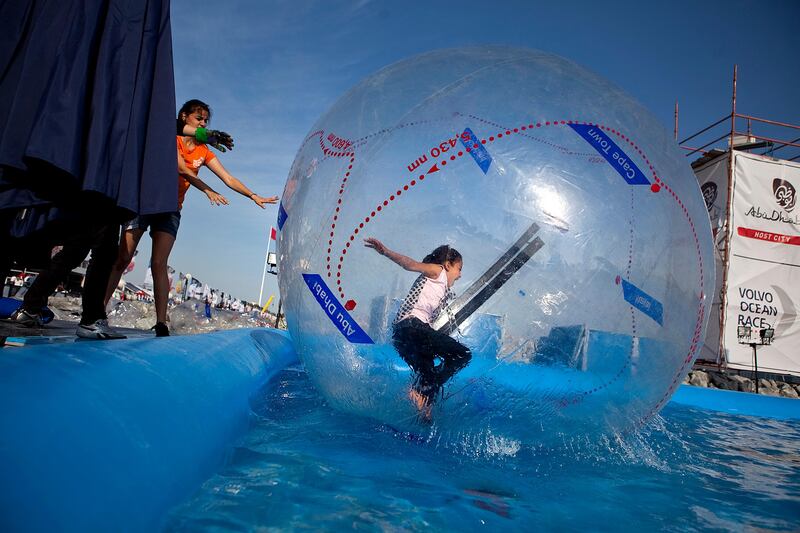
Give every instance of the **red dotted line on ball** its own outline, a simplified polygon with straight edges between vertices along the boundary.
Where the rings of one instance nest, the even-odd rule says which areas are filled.
[[[334,237],[335,235],[336,226],[341,208],[342,200],[346,185],[351,173],[355,160],[355,154],[351,151],[347,167],[341,181],[336,204],[330,227],[329,238],[326,257],[326,269],[328,278],[333,277],[331,266],[331,257]],[[341,261],[336,274],[337,282],[337,286],[340,287],[341,267]],[[343,296],[341,289],[339,293]]]
[[[527,124],[516,128],[508,128],[479,142],[484,145],[514,134],[520,134],[537,141],[537,139],[521,132],[544,126],[578,124],[595,126],[616,136],[631,146],[647,164],[655,182],[651,186],[651,192],[656,193],[664,187],[679,205],[690,225],[699,259],[700,275],[700,288],[704,281],[704,270],[697,231],[687,209],[676,193],[659,177],[653,165],[638,145],[624,134],[615,129],[595,123],[569,120],[554,120]],[[403,192],[423,181],[427,175],[438,170],[435,164],[429,172],[409,181],[378,205],[353,230],[339,256],[336,275],[338,292],[344,300],[345,294],[341,285],[341,270],[347,251],[361,230],[395,199],[399,199]],[[694,335],[686,357],[681,367],[674,376],[670,386],[656,405],[642,420],[646,420],[662,407],[677,387],[681,376],[692,360],[699,341],[705,304],[701,303],[698,312]],[[633,353],[633,343],[629,359],[609,381],[592,389],[583,391],[569,403],[577,403],[587,396],[607,388],[622,377],[626,369],[630,367]],[[328,253],[328,275],[330,278],[330,255],[335,231],[335,225],[342,201],[341,197],[354,160],[353,154],[350,153],[351,158],[349,167],[341,185],[336,210],[331,228]],[[451,162],[480,146],[476,143],[473,147],[468,147],[449,157]],[[633,228],[631,228],[631,237],[627,275],[629,279],[632,265]],[[383,129],[356,141],[363,144],[368,138],[389,132],[389,129]],[[635,312],[631,309],[633,337],[637,335]],[[553,145],[571,155],[588,155],[570,151],[557,145]],[[400,128],[424,123],[429,121],[420,121],[403,124]],[[470,114],[473,119],[489,124],[490,122]],[[346,307],[351,310],[355,306],[355,302],[348,301]],[[447,157],[437,163],[443,167],[447,165]],[[634,201],[632,192],[630,201]],[[499,124],[492,124],[501,128]]]
[[[408,191],[410,187],[413,187],[425,180],[426,174],[420,174],[418,179],[412,179],[381,203],[378,204],[352,231],[345,243],[338,258],[338,263],[336,267],[336,284],[340,297],[344,300],[345,294],[341,285],[341,271],[347,251],[361,230],[372,220],[386,207],[397,198],[401,196],[404,191]],[[328,264],[327,266],[329,278],[331,275],[330,268],[330,256],[328,256]],[[354,306],[350,301],[345,304],[351,311]],[[341,198],[337,201],[341,204]],[[340,206],[337,205],[337,213]],[[332,231],[331,236],[334,236]]]
[[[700,286],[702,291],[704,280],[704,270],[702,262],[702,257],[699,240],[696,228],[693,221],[689,215],[688,210],[681,200],[671,187],[665,183],[664,183],[659,180],[659,183],[677,203],[689,223],[695,244],[697,254],[700,259]],[[700,296],[701,300],[704,296],[701,292]]]
[[[663,187],[677,203],[689,223],[694,240],[699,263],[701,291],[704,283],[704,268],[696,228],[687,208],[672,188],[661,180],[652,164],[641,149],[630,139],[619,131],[609,127],[593,123],[583,123],[585,124],[595,126],[618,137],[629,144],[641,157],[648,165],[655,183],[651,184],[651,191],[657,194]],[[695,351],[699,345],[699,337],[702,330],[704,307],[702,301],[703,295],[701,292],[700,297],[701,302],[698,313],[693,338],[682,365],[673,377],[671,384],[660,400],[656,404],[640,421],[645,421],[662,408],[677,387],[686,368],[693,360]],[[596,392],[617,380],[624,369],[631,365],[629,360],[617,374],[607,383],[590,391],[585,391],[569,403],[577,403],[589,393]],[[635,337],[635,314],[631,308],[633,320],[634,335]],[[629,253],[629,269],[632,257],[632,253]]]
[[[681,366],[675,374],[669,386],[653,408],[646,413],[639,421],[640,426],[656,413],[665,405],[680,383],[684,372],[694,359],[694,353],[699,347],[703,321],[705,306],[702,302],[704,296],[702,292],[699,296],[700,303],[696,317],[696,322],[691,342]],[[671,187],[661,180],[660,185],[670,194],[680,207],[689,223],[695,242],[697,255],[699,259],[700,281],[701,291],[704,283],[704,268],[696,229],[686,207]],[[623,370],[630,366],[630,358],[619,372],[607,383],[590,391],[583,391],[579,397],[568,403],[576,403],[589,393],[596,392],[611,384],[619,378]],[[632,327],[632,335],[636,337],[636,323],[634,311],[631,307]],[[633,256],[629,253],[629,260]]]
[[[616,374],[606,382],[591,389],[582,391],[570,399],[563,399],[557,402],[558,407],[565,407],[569,405],[576,405],[583,401],[585,397],[599,392],[611,386],[623,376],[627,368],[630,367],[630,358],[626,363],[622,365]]]
[[[633,353],[634,349],[633,339],[631,340],[631,346],[627,361],[620,367],[616,374],[607,381],[593,388],[578,393],[570,399],[563,399],[557,403],[559,407],[565,407],[570,404],[574,405],[580,403],[586,397],[608,388],[621,378],[624,374],[626,370],[632,366]],[[632,337],[636,337],[637,333],[636,322],[636,317],[634,309],[630,308],[632,327]],[[619,283],[619,276],[616,281]]]
[[[631,348],[628,359],[611,379],[606,382],[591,389],[581,392],[579,396],[566,403],[576,404],[584,397],[598,392],[611,386],[624,375],[625,370],[631,366],[633,357],[633,342],[631,342]],[[576,152],[565,147],[527,134],[519,133],[524,137],[547,145],[557,149],[566,155],[591,157],[597,155],[580,152]],[[659,180],[654,168],[641,149],[632,141],[628,137],[613,129],[595,124],[587,123],[611,132],[629,143],[641,156],[647,163],[653,173],[654,179]],[[633,218],[629,219],[628,261],[625,278],[630,279],[633,262],[633,251],[634,233]],[[636,313],[631,307],[631,329],[633,338],[637,335],[636,322]],[[502,127],[501,125],[474,115],[469,115],[469,117],[478,121],[498,127]],[[553,125],[573,124],[581,122],[557,120],[552,122]],[[631,189],[631,213],[633,213],[635,197]],[[658,192],[659,188],[650,188],[654,192]],[[544,125],[548,126],[552,124],[546,121]],[[537,123],[538,128],[542,123]],[[601,162],[606,161],[600,158]]]
[[[315,136],[319,136],[319,146],[326,157],[350,157],[347,169],[342,179],[338,193],[337,201],[330,228],[326,259],[326,270],[328,278],[333,278],[331,263],[332,246],[336,231],[336,226],[341,208],[343,194],[355,160],[355,149],[366,144],[370,138],[396,130],[408,127],[422,125],[433,122],[433,119],[403,123],[391,128],[382,129],[355,140],[348,151],[336,152],[324,146],[324,130],[319,130],[309,135],[302,144],[300,150]],[[336,269],[336,278],[340,296],[344,299],[344,294],[341,288],[341,279],[342,258],[351,244],[348,241]],[[355,302],[346,302],[345,307],[350,310],[355,307]],[[351,236],[350,241],[355,239]]]
[[[659,400],[651,410],[640,420],[640,424],[646,422],[649,418],[657,413],[668,401],[674,392],[680,384],[684,372],[691,363],[694,358],[694,352],[699,346],[703,320],[705,305],[701,303],[698,310],[697,316],[697,320],[691,344],[688,350],[687,355],[680,368],[673,377],[670,385]]]
[[[652,409],[639,420],[640,426],[664,406],[680,383],[682,376],[688,365],[692,362],[695,352],[699,346],[705,306],[702,302],[703,295],[702,292],[699,296],[701,302],[697,314],[695,327],[689,348],[681,366],[674,375],[670,385]],[[702,288],[704,281],[704,271],[699,242],[693,222],[686,208],[672,189],[666,183],[660,183],[678,203],[690,224],[696,244],[696,250],[699,259],[700,279],[700,287]],[[632,344],[629,360],[625,363],[617,374],[604,384],[593,389],[579,393],[571,402],[565,400],[560,404],[565,405],[569,403],[576,404],[586,396],[609,386],[621,377],[623,371],[631,365],[633,350]],[[636,314],[631,306],[632,337],[637,335],[636,320]],[[632,255],[629,251],[629,269]],[[629,279],[630,269],[627,275]]]
[[[703,288],[704,274],[699,242],[695,226],[684,204],[671,188],[661,180],[649,159],[633,140],[615,129],[595,123],[569,120],[555,120],[527,124],[514,128],[509,128],[481,140],[482,145],[493,142],[507,136],[536,128],[559,125],[579,124],[595,126],[616,136],[630,145],[648,165],[654,181],[651,187],[651,192],[656,193],[665,188],[678,204],[689,222],[694,238],[700,266],[700,287]],[[406,191],[422,182],[428,174],[438,171],[435,164],[426,174],[422,174],[406,183],[378,205],[353,229],[339,255],[336,274],[338,291],[341,298],[346,298],[341,283],[341,269],[348,250],[361,230],[381,212],[402,195]],[[701,303],[693,339],[683,365],[673,378],[672,384],[657,405],[645,418],[649,417],[660,408],[673,392],[683,372],[692,359],[699,342],[699,333],[702,328],[703,304]],[[608,387],[620,378],[631,363],[632,351],[629,360],[619,370],[611,380],[590,390],[583,391],[569,403],[577,403],[587,396],[598,392]],[[476,143],[473,147],[468,147],[449,157],[451,162],[480,146]],[[336,217],[338,216],[342,195],[348,172],[343,182],[337,202]],[[633,336],[636,335],[635,313],[631,308]],[[628,278],[630,273],[633,250],[629,248]],[[443,158],[436,163],[443,167],[447,165],[448,158]],[[332,246],[335,226],[332,225],[331,238],[328,245]],[[349,301],[345,306],[351,310],[355,306],[355,302]],[[331,248],[329,248],[328,263],[329,277]],[[390,130],[382,130],[372,135],[388,132]],[[402,126],[419,124],[413,122]],[[351,159],[349,170],[352,166],[353,159]],[[475,120],[482,120],[475,116]]]
[[[691,343],[680,369],[676,372],[670,385],[654,407],[642,420],[646,420],[661,409],[666,403],[679,385],[684,372],[694,359],[694,353],[699,347],[703,321],[705,305],[702,301],[705,295],[701,292],[698,296],[701,302],[696,318],[696,323],[694,332]],[[702,291],[704,280],[704,271],[698,236],[697,235],[696,229],[686,207],[675,192],[667,184],[662,183],[663,187],[674,199],[678,204],[689,222],[690,226],[695,242],[697,255],[700,259],[699,263],[700,269],[700,286]]]
[[[346,296],[341,283],[341,272],[343,263],[349,248],[363,228],[379,214],[406,191],[423,181],[427,175],[439,170],[436,165],[443,167],[447,165],[448,161],[453,161],[480,146],[476,142],[475,145],[461,150],[455,155],[440,160],[425,174],[421,174],[417,177],[405,183],[376,206],[352,231],[348,237],[339,255],[336,267],[337,291],[343,300]],[[626,136],[614,129],[590,122],[569,120],[555,120],[551,121],[541,121],[513,128],[508,128],[486,138],[481,139],[480,144],[485,145],[509,136],[523,132],[544,127],[577,124],[596,126],[614,134],[629,143],[641,156],[650,168],[658,184],[660,181],[652,165],[643,152],[635,143]],[[406,123],[399,127],[403,127],[423,123],[421,121]],[[326,266],[329,276],[333,276],[330,261]],[[655,184],[650,188],[654,192],[658,192],[661,188]],[[379,131],[371,136],[390,131],[388,129]],[[337,202],[337,209],[341,203],[341,196]],[[351,310],[355,302],[348,302]],[[329,242],[332,247],[333,231]],[[478,117],[473,118],[489,123]]]
[[[702,292],[698,296],[700,303],[697,314],[695,327],[692,339],[685,358],[680,368],[675,374],[670,385],[655,406],[642,420],[644,421],[648,419],[662,408],[666,403],[679,385],[684,372],[693,361],[695,352],[699,347],[701,341],[700,337],[702,329],[705,306],[703,300],[705,295]],[[671,187],[665,183],[661,182],[661,185],[676,202],[681,209],[689,223],[693,236],[699,261],[700,277],[700,284],[701,292],[704,283],[704,269],[697,231],[693,221],[689,215],[688,210],[681,200]]]
[[[626,279],[630,279],[631,275],[633,257],[634,235],[634,229],[633,214],[635,207],[635,199],[632,189],[630,192],[630,196],[631,204],[630,202],[631,215],[629,219],[629,239],[628,260],[626,272]]]
[[[664,185],[661,179],[657,174],[655,168],[638,145],[637,145],[629,138],[615,129],[594,123],[583,123],[587,125],[595,126],[607,132],[611,133],[627,143],[638,153],[648,166],[653,178],[655,182],[651,186],[651,191],[655,193],[660,191],[661,187]],[[691,219],[688,216],[688,212],[686,214],[691,223]]]
[[[311,133],[306,137],[298,150],[298,153],[302,152],[302,151],[307,143],[316,136],[319,136],[321,141],[324,131],[322,130],[318,130],[316,131]]]
[[[346,296],[342,287],[341,278],[341,272],[344,260],[351,245],[364,227],[377,217],[384,209],[389,207],[391,203],[400,198],[403,194],[424,181],[428,175],[439,170],[439,166],[444,167],[450,162],[462,157],[481,145],[476,143],[471,147],[467,147],[436,162],[427,173],[423,173],[403,184],[394,192],[377,205],[352,231],[345,242],[344,246],[341,250],[336,267],[336,289],[343,300]],[[514,134],[536,127],[542,127],[542,123],[524,125],[517,128],[510,128],[481,140],[480,144],[484,145]],[[326,267],[329,277],[333,277],[329,255]],[[344,305],[351,310],[354,306],[355,302],[349,301]],[[332,244],[333,234],[332,230],[330,244]],[[337,202],[341,204],[341,197]],[[548,121],[545,125],[551,125]]]

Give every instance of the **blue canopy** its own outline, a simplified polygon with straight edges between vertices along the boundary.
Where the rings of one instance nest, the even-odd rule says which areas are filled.
[[[65,192],[93,191],[128,212],[145,214],[176,210],[177,192],[175,134],[175,100],[169,0],[0,0],[0,181],[0,209],[49,204],[57,206]]]

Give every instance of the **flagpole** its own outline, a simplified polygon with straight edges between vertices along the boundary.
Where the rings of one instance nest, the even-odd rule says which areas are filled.
[[[267,267],[267,263],[272,239],[270,234],[268,238],[268,244],[267,251],[265,255],[264,265],[262,275],[260,292],[259,293],[259,306],[261,306],[262,302],[264,283]]]

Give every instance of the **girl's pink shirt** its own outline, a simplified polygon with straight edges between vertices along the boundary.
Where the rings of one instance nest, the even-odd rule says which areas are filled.
[[[443,267],[438,277],[434,279],[426,277],[426,281],[412,310],[410,311],[409,316],[413,316],[430,325],[432,316],[442,303],[445,297],[448,286],[448,282],[446,270]]]

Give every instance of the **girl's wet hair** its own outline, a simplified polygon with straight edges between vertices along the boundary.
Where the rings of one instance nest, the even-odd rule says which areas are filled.
[[[183,128],[185,124],[185,120],[181,117],[184,115],[188,115],[198,110],[205,110],[208,114],[208,122],[211,118],[211,110],[209,105],[202,101],[197,99],[191,99],[183,104],[178,113],[177,120],[177,135],[183,135]]]
[[[438,264],[444,265],[447,262],[454,263],[463,261],[461,254],[455,249],[447,245],[441,245],[435,249],[422,260],[423,263]]]

